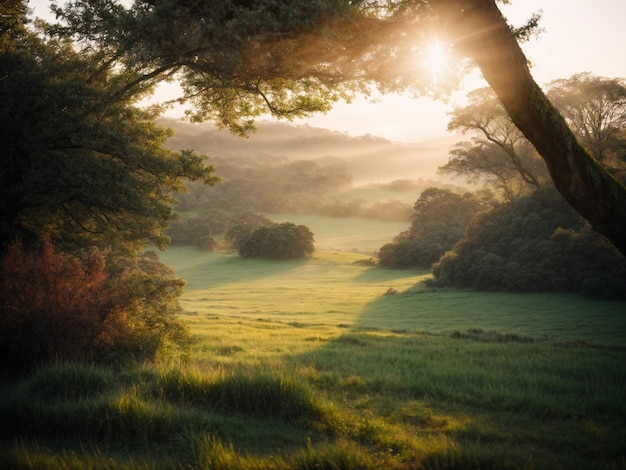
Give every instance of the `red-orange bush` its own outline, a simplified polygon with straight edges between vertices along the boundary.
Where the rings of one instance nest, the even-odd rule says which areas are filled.
[[[84,262],[72,255],[56,252],[50,241],[44,238],[38,252],[27,253],[20,242],[15,242],[9,247],[0,261],[0,352],[5,366],[12,367],[31,366],[54,359],[90,359],[104,353],[125,335],[127,327],[124,317],[134,301],[131,292],[120,288],[112,289],[107,282],[104,258],[99,254],[89,255]]]

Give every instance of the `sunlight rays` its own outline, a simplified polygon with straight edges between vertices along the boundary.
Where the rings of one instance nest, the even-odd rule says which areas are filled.
[[[435,40],[426,45],[423,58],[424,66],[429,73],[431,82],[436,85],[440,83],[445,78],[447,70],[450,64],[446,46],[438,40]]]

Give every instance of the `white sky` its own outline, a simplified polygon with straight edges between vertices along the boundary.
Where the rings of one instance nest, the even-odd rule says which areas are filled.
[[[542,27],[546,30],[541,36],[522,46],[533,66],[532,73],[538,83],[543,84],[555,79],[567,78],[576,73],[587,72],[606,77],[626,77],[626,0],[512,0],[512,4],[501,6],[503,12],[514,25],[522,24],[533,12],[542,11]],[[295,121],[355,135],[371,134],[402,142],[414,142],[446,135],[447,115],[450,105],[425,99],[416,100],[401,96],[383,96],[376,104],[360,98],[351,104],[338,103],[328,114]],[[30,0],[29,6],[34,9],[36,16],[45,16],[50,0]],[[457,96],[462,97],[466,92],[483,85],[480,78],[469,76],[464,81],[465,88]],[[176,112],[170,112],[171,116],[177,116]]]

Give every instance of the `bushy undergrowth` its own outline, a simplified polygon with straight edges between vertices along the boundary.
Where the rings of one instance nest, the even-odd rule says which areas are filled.
[[[19,370],[61,359],[114,363],[122,363],[134,360],[152,360],[169,347],[174,349],[189,342],[188,330],[175,316],[181,311],[176,300],[181,291],[183,282],[175,278],[169,269],[150,256],[123,260],[108,266],[103,255],[97,252],[87,255],[82,259],[75,255],[56,251],[48,239],[44,238],[38,251],[26,251],[20,242],[10,246],[0,260],[0,368]]]

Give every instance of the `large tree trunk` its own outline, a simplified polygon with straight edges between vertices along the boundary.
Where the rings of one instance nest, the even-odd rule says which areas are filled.
[[[457,46],[477,63],[484,77],[495,92],[513,121],[544,159],[557,189],[574,209],[590,222],[594,230],[606,235],[615,246],[626,256],[626,188],[610,174],[580,146],[563,118],[550,102],[530,74],[527,60],[501,13],[493,0],[443,0],[432,4],[456,38]]]

